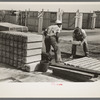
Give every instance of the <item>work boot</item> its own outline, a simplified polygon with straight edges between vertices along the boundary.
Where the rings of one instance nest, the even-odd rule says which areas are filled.
[[[89,53],[87,51],[85,54],[86,57],[89,57]]]
[[[56,62],[58,64],[63,64],[64,66],[64,62],[60,61]]]
[[[73,59],[75,57],[72,55],[71,54],[70,59]]]

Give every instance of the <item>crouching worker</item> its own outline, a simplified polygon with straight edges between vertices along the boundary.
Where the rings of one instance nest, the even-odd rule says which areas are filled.
[[[83,45],[83,49],[86,57],[87,56],[89,55],[88,49],[87,38],[86,32],[82,29],[81,29],[78,27],[76,27],[73,33],[73,37],[72,50],[72,54],[70,58],[74,58],[76,55],[76,51],[77,43],[76,45],[74,41],[78,42],[76,41],[78,41],[79,44],[77,45],[81,45],[79,46]]]
[[[59,41],[59,34],[61,30],[61,25],[62,25],[61,21],[57,20],[56,23],[56,25],[52,25],[47,28],[44,33],[45,33],[45,41],[46,53],[49,54],[50,54],[51,46],[53,47],[55,56],[55,62],[58,63],[62,62],[61,54],[60,49],[58,45]]]

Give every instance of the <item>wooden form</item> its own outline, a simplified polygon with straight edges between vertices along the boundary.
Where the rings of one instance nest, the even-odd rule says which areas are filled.
[[[1,31],[0,34],[0,61],[1,63],[5,63],[15,67],[23,69],[27,71],[34,71],[36,64],[39,63],[40,59],[41,61],[41,56],[42,40],[42,36],[35,33],[33,34],[28,32],[26,33],[22,32],[8,31]]]
[[[99,73],[100,69],[99,71],[100,67],[100,61],[96,59],[87,57],[82,57],[84,58],[77,59],[70,61],[65,62],[66,65],[74,66],[75,67],[84,68],[89,70],[98,71]]]

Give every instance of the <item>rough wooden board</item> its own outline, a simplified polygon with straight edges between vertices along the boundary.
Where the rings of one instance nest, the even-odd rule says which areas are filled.
[[[100,71],[100,64],[97,68],[96,68],[92,70],[96,70]]]
[[[75,63],[75,61],[70,63],[68,63],[68,65],[72,65],[77,66],[80,64],[84,64],[88,63],[91,59],[86,60],[88,59],[83,59],[85,60],[81,60],[77,62],[77,59]]]
[[[71,43],[75,45],[79,45],[81,43],[78,41],[71,41]]]
[[[63,63],[65,63],[66,64],[71,63],[74,62],[72,63],[76,62],[74,63],[79,62],[86,59],[88,57],[83,57],[83,58],[71,60]]]
[[[42,42],[38,42],[34,43],[27,43],[25,48],[23,49],[31,49],[38,48],[42,48]]]
[[[21,27],[25,27],[27,26],[23,26],[10,23],[4,22],[0,22],[1,27],[2,26],[9,27],[13,28],[11,27],[19,27],[17,28]]]
[[[8,27],[0,26],[0,31],[9,31],[9,28]]]
[[[41,55],[34,55],[36,56],[25,57],[25,63],[30,63],[36,61],[40,61],[41,59]],[[24,62],[24,59],[23,60]]]
[[[86,68],[88,64],[89,65],[90,65],[94,63],[97,63],[99,61],[96,61],[93,59],[88,60],[88,59],[82,63],[81,62],[78,64],[79,63],[75,64],[75,66],[82,67]]]
[[[28,64],[25,66],[25,70],[29,72],[34,71],[35,71],[36,67],[39,62],[35,62],[35,63]]]
[[[50,66],[50,67],[53,71],[53,74],[56,75],[60,76],[64,78],[68,78],[72,80],[72,79],[78,81],[87,81],[93,77],[95,76],[92,74],[90,74],[78,71],[75,71],[67,69],[55,67],[53,66],[54,67]]]
[[[100,66],[100,62],[96,62],[98,63],[94,63],[90,65],[87,65],[86,68],[92,69],[97,67],[99,63]]]
[[[3,31],[18,31],[27,32],[28,31],[28,27],[14,24],[5,22],[0,22],[0,30]]]
[[[66,62],[65,63],[65,64],[76,67],[79,67],[88,69],[95,69],[95,67],[99,66],[100,62],[99,60],[91,58],[85,57],[87,58],[83,57],[86,59],[76,59],[69,62],[70,61]],[[73,63],[73,61],[74,61],[74,62]],[[97,66],[97,64],[98,64],[98,65]],[[93,67],[94,68],[92,68],[92,67]]]
[[[30,50],[26,50],[26,52],[24,52],[25,56],[30,56],[34,55],[41,54],[41,49],[32,49]]]
[[[100,63],[98,65],[94,65],[94,68],[92,68],[94,71],[95,69],[100,68]],[[91,67],[90,67],[91,68]]]
[[[41,55],[36,55],[25,57],[21,56],[17,56],[15,55],[8,58],[8,59],[19,62],[24,63],[29,63],[37,61],[40,61],[41,59]],[[4,60],[4,62],[6,58],[4,57],[3,56],[2,61]]]

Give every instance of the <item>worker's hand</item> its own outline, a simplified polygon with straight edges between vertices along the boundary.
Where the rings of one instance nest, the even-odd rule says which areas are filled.
[[[69,42],[73,42],[73,40],[69,40]]]
[[[80,42],[79,40],[79,46],[83,45],[82,44],[81,40]]]
[[[82,40],[81,45],[83,45],[84,41],[83,42]]]

